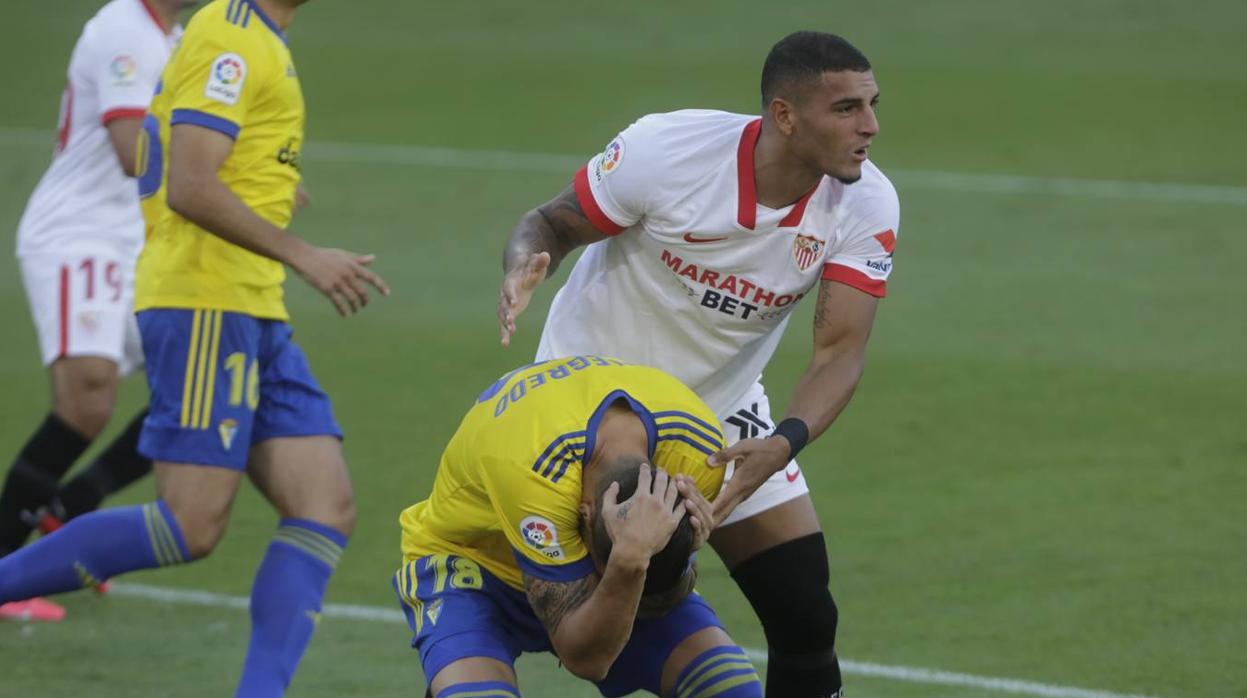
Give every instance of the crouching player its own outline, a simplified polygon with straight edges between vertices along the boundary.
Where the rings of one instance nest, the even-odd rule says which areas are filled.
[[[581,356],[533,364],[509,373],[481,394],[443,453],[430,497],[401,513],[403,564],[394,579],[433,698],[519,697],[513,663],[521,652],[553,651],[571,673],[594,682],[603,696],[621,696],[640,690],[661,696],[761,698],[762,688],[753,666],[722,628],[712,609],[692,589],[697,574],[692,555],[705,541],[714,522],[709,502],[722,485],[723,469],[707,467],[706,458],[723,446],[715,414],[690,390],[662,371],[601,357]]]

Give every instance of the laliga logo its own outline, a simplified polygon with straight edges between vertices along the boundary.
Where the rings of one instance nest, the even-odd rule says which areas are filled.
[[[118,55],[112,62],[110,66],[111,71],[116,79],[120,81],[128,80],[134,76],[136,72],[136,64],[133,58],[127,55]]]
[[[531,522],[524,527],[524,534],[529,543],[534,547],[538,549],[544,549],[550,545],[554,539],[554,535],[545,524],[538,522]]]
[[[520,533],[527,544],[547,557],[553,559],[560,559],[564,554],[558,541],[557,530],[554,524],[546,518],[538,516],[530,516],[523,519],[520,523]]]
[[[237,60],[231,57],[225,57],[217,62],[214,68],[216,77],[218,81],[227,86],[235,84],[240,81],[243,73],[243,69],[241,63]]]
[[[622,139],[617,138],[610,143],[602,154],[601,168],[602,174],[608,174],[618,167],[622,160],[624,152],[624,147]]]

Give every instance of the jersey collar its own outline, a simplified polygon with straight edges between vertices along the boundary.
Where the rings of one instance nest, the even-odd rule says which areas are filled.
[[[262,9],[259,5],[251,0],[242,0],[250,5],[254,14],[258,16],[269,29],[281,39],[283,43],[288,43],[287,38],[281,29]]]
[[[737,156],[738,202],[737,222],[743,228],[752,230],[756,227],[757,198],[754,163],[754,153],[760,133],[762,118],[750,122],[744,127],[739,142]],[[790,211],[780,222],[778,228],[794,227],[800,224],[809,201],[822,183],[821,179],[795,203]]]
[[[167,35],[171,32],[171,28],[165,26],[160,17],[151,5],[148,0],[139,0],[139,2],[154,23],[161,31],[163,33]]]
[[[601,401],[588,421],[585,434],[585,446],[581,461],[582,468],[588,465],[595,449],[597,432],[601,422],[608,408],[618,401],[622,400],[626,403],[643,423],[647,436],[647,450],[648,458],[652,461],[657,445],[657,426],[651,412],[641,403],[631,396],[625,390],[613,390]]]

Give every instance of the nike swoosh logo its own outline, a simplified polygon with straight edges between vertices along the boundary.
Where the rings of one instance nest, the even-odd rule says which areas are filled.
[[[686,233],[683,237],[684,241],[695,244],[700,243],[707,243],[720,241],[728,239],[726,236],[722,237],[700,238],[695,237],[690,233]]]
[[[786,479],[790,483],[794,482],[799,477],[800,473],[800,469],[798,468],[791,473],[785,472]]]

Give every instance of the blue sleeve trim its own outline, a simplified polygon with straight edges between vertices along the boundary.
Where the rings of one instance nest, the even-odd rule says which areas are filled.
[[[534,562],[518,550],[513,549],[513,554],[521,571],[524,575],[552,582],[573,582],[584,578],[597,571],[591,558],[587,556],[573,562],[554,565],[546,565]]]
[[[228,136],[235,141],[241,129],[239,125],[225,118],[193,109],[176,109],[172,112],[170,126],[186,123],[215,130]]]
[[[707,433],[688,423],[674,422],[659,423],[658,427],[660,439],[663,437],[663,433],[678,430],[685,431],[703,440],[706,446],[720,451],[724,446],[722,439]]]
[[[653,418],[658,419],[665,417],[678,417],[686,419],[708,430],[723,440],[723,435],[719,428],[706,422],[691,414],[685,412],[673,410],[654,413]]]
[[[707,456],[713,455],[716,451],[710,449],[701,443],[682,435],[672,434],[668,435],[663,435],[659,437],[660,441],[672,440],[676,441],[680,441],[690,445]]]

